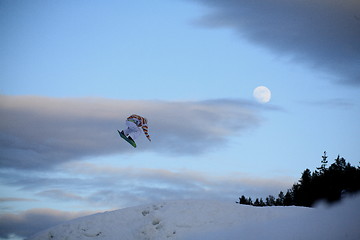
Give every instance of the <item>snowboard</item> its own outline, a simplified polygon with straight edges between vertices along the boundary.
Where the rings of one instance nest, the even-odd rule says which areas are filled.
[[[122,138],[130,144],[135,148],[136,148],[136,143],[131,139],[130,139],[127,137],[122,133],[118,130],[117,130],[121,138]]]

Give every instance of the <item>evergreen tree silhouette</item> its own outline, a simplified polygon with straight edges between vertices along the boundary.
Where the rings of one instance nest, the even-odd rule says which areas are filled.
[[[326,166],[328,162],[327,160],[328,156],[326,156],[326,151],[324,151],[324,155],[322,157],[323,160],[320,162],[322,163],[321,167],[316,168],[321,171],[319,172],[322,173],[326,170]]]
[[[302,174],[298,183],[293,184],[292,188],[288,189],[285,195],[282,191],[279,194],[277,199],[271,195],[268,196],[265,203],[257,198],[253,204],[251,197],[247,198],[243,195],[237,203],[258,206],[272,206],[276,205],[281,206],[289,206],[291,205],[311,207],[318,201],[323,199],[331,203],[341,200],[344,195],[351,194],[360,190],[360,166],[354,167],[343,158],[339,154],[332,164],[327,168],[328,162],[326,152],[325,150],[321,162],[321,167],[316,168],[315,172],[311,172],[310,169],[306,169]]]
[[[278,197],[275,202],[276,206],[284,206],[285,196],[283,192],[281,190],[278,196]]]

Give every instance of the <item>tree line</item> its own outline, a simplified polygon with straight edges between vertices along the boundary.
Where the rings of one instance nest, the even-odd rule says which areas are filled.
[[[265,200],[257,198],[253,200],[242,195],[236,203],[257,206],[289,206],[293,205],[310,207],[319,200],[325,200],[330,203],[332,203],[340,200],[344,194],[349,194],[354,193],[360,190],[360,167],[354,167],[343,158],[338,155],[333,164],[328,167],[328,163],[326,154],[326,150],[322,157],[321,166],[312,172],[308,168],[303,172],[301,178],[297,183],[293,184],[292,188],[288,189],[285,194],[281,190],[276,199],[273,195],[269,195]]]

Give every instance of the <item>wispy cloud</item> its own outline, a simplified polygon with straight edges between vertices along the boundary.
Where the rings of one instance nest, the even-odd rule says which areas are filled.
[[[347,110],[355,107],[356,105],[355,103],[351,102],[348,100],[340,98],[331,98],[331,99],[307,101],[302,101],[299,103],[305,104],[309,106],[322,107],[329,108],[345,109]]]
[[[77,162],[69,162],[57,168],[57,172],[61,172],[61,177],[55,173],[50,175],[42,174],[31,174],[23,175],[17,171],[12,173],[10,178],[6,173],[2,180],[6,185],[22,189],[25,191],[33,193],[41,200],[66,203],[85,206],[89,208],[121,208],[125,206],[133,206],[166,199],[222,199],[234,201],[242,194],[245,194],[253,196],[264,197],[270,194],[275,194],[281,190],[285,190],[291,186],[293,179],[287,178],[265,178],[253,177],[243,173],[235,173],[228,175],[216,175],[185,169],[175,169],[171,170],[155,168],[147,168],[117,167],[110,165],[88,163],[83,161]]]
[[[139,101],[130,101],[95,98],[75,98],[71,99],[23,96],[0,96],[0,128],[1,156],[0,163],[2,167],[25,168],[44,168],[54,166],[67,161],[80,159],[89,156],[96,156],[135,151],[126,144],[122,144],[116,130],[125,127],[124,121],[129,114],[136,113],[146,116],[149,120],[149,128],[153,141],[149,143],[140,141],[140,146],[136,151],[150,151],[171,154],[198,154],[225,142],[228,136],[241,133],[260,124],[261,120],[259,113],[261,109],[247,102],[236,100],[218,100],[191,102]]]
[[[9,197],[7,198],[0,198],[0,203],[7,202],[27,202],[36,201],[38,200],[26,198],[19,198]]]
[[[14,234],[18,236],[24,237],[28,237],[40,231],[50,227],[61,223],[71,219],[95,213],[96,212],[79,212],[75,213],[73,212],[69,212],[59,211],[51,209],[34,209],[26,211],[16,214],[0,214],[0,238],[7,238]]]
[[[278,54],[295,59],[317,69],[330,73],[338,82],[360,86],[360,0],[338,0],[334,1],[322,0],[289,1],[285,0],[256,0],[252,1],[240,0],[233,1],[213,0],[192,0],[210,7],[212,12],[201,19],[200,23],[206,26],[215,27],[228,27],[237,31],[239,35],[253,43],[263,46]]]
[[[56,199],[58,201],[79,201],[83,200],[83,197],[79,196],[79,195],[62,190],[57,189],[53,189],[51,190],[47,190],[37,193],[38,196],[44,197],[52,199]]]

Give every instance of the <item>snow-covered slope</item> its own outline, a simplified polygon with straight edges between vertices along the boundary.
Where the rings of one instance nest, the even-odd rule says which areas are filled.
[[[295,239],[360,239],[360,226],[359,197],[348,200],[345,204],[329,208],[324,207],[314,208],[292,207],[254,207],[235,204],[212,201],[189,200],[161,202],[154,204],[128,208],[89,216],[77,219],[49,229],[34,236],[30,240],[58,239],[65,240],[79,239],[114,240],[142,240],[183,239],[187,240],[204,239]]]

